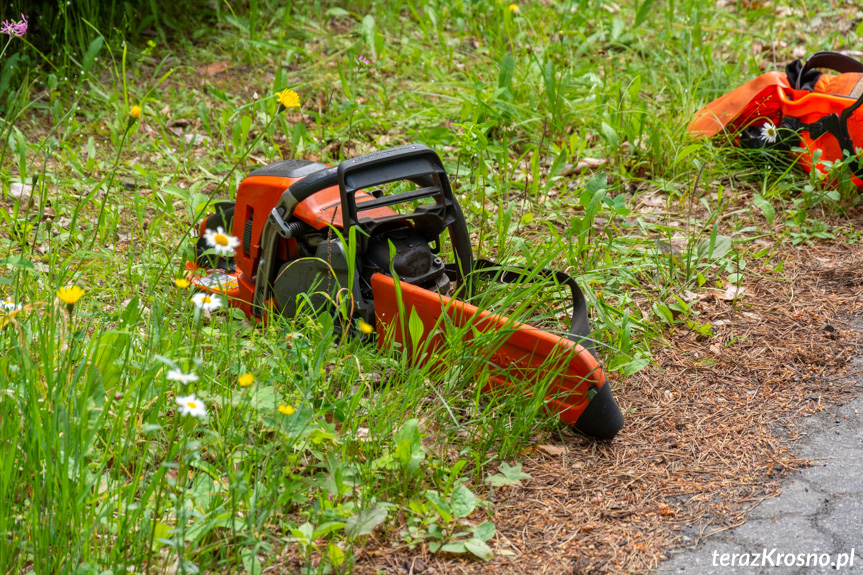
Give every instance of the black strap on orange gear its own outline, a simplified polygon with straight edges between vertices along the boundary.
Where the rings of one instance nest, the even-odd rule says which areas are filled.
[[[810,57],[802,68],[794,83],[798,90],[807,89],[800,85],[800,81],[805,78],[809,72],[821,68],[829,69],[841,73],[863,73],[863,63],[849,56],[839,53],[827,51],[822,51],[814,54]],[[810,91],[815,87],[813,82],[813,88],[809,88]],[[788,80],[791,81],[790,75]]]
[[[825,134],[829,134],[835,137],[840,147],[851,159],[848,166],[857,177],[863,179],[863,166],[857,157],[857,153],[855,144],[849,133],[847,124],[853,113],[863,105],[863,95],[861,95],[852,106],[844,109],[840,115],[834,114],[826,115],[817,121],[810,124],[803,123],[799,119],[788,117],[783,121],[783,125],[797,132],[802,131],[808,131],[812,139],[816,140]]]
[[[843,110],[841,115],[833,114],[827,115],[815,122],[807,124],[794,117],[784,117],[781,128],[795,132],[808,131],[812,140],[816,140],[825,134],[830,134],[836,139],[841,149],[852,159],[847,165],[858,178],[863,178],[863,166],[858,159],[855,144],[849,133],[847,123],[855,111],[863,105],[863,94],[853,105]],[[798,90],[813,91],[818,80],[822,74],[819,68],[829,69],[839,73],[863,73],[863,63],[849,56],[834,52],[824,51],[813,54],[804,65],[800,59],[786,65],[786,72],[789,82]]]

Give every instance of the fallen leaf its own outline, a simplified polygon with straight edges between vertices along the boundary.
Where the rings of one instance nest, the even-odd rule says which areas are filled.
[[[9,192],[12,197],[19,200],[23,202],[27,201],[30,199],[33,188],[33,186],[17,182],[10,184]]]
[[[184,139],[187,144],[204,145],[208,143],[210,139],[209,136],[196,134],[192,133],[188,133],[184,135]]]
[[[641,206],[651,208],[660,208],[664,209],[666,206],[666,199],[665,195],[658,191],[651,191],[653,192],[648,192],[637,197],[637,201]]]
[[[662,516],[675,516],[676,514],[670,507],[669,505],[665,504],[661,505],[658,510],[658,514]]]
[[[551,445],[539,445],[538,448],[540,450],[551,456],[557,456],[562,455],[566,453],[566,449],[562,447]]]
[[[682,298],[686,303],[696,300],[700,300],[706,298],[708,294],[700,293],[696,293],[689,291],[685,291],[683,295],[682,294]]]
[[[223,72],[228,69],[229,63],[225,61],[220,61],[208,65],[205,67],[198,68],[198,71],[203,74],[209,76],[215,76]]]
[[[726,301],[730,301],[741,298],[747,290],[743,287],[735,284],[728,284],[724,293],[716,295],[717,299],[721,299]]]
[[[584,158],[579,160],[576,165],[567,170],[566,175],[578,174],[585,170],[595,169],[604,165],[607,163],[607,159],[591,158]]]

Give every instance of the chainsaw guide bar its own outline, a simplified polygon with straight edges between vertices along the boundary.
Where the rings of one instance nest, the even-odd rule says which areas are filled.
[[[623,426],[623,417],[594,354],[584,296],[575,281],[566,274],[544,270],[535,275],[571,289],[573,313],[569,335],[563,337],[478,308],[452,296],[469,299],[479,278],[510,284],[523,280],[530,270],[499,266],[473,257],[467,225],[440,158],[431,148],[417,144],[388,149],[347,160],[336,166],[298,159],[283,160],[254,170],[239,185],[236,202],[220,202],[201,224],[195,263],[188,264],[190,281],[199,289],[221,294],[250,318],[265,320],[268,312],[292,316],[327,307],[338,289],[351,291],[354,316],[376,327],[378,347],[398,346],[409,355],[421,347],[423,353],[411,358],[416,364],[426,361],[444,346],[443,329],[462,328],[464,333],[498,334],[489,350],[486,392],[518,392],[530,395],[533,389],[543,389],[546,409],[582,433],[600,439],[612,439]],[[233,258],[212,256],[203,233],[221,227],[242,241]],[[412,341],[406,321],[413,313],[422,321],[423,342]],[[447,237],[455,262],[445,263],[441,256],[441,244]],[[415,188],[387,195],[378,187],[390,184],[393,189]]]

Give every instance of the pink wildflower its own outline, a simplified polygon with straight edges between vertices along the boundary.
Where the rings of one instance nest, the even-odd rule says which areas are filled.
[[[26,17],[21,13],[22,22],[8,21],[3,21],[0,27],[0,33],[12,36],[22,37],[26,34],[28,27],[28,22]]]

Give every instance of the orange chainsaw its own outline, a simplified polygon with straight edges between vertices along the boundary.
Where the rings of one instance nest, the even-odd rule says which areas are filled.
[[[863,63],[843,54],[832,52],[819,52],[810,57],[806,63],[796,60],[787,65],[785,72],[772,71],[762,75],[710,103],[698,112],[689,126],[690,133],[698,137],[713,137],[724,129],[738,134],[737,144],[747,148],[770,148],[791,152],[808,173],[813,167],[825,174],[835,162],[844,161],[852,171],[852,179],[857,186],[863,188],[863,168],[859,161],[857,150],[863,146]],[[840,74],[824,73],[821,69],[832,70]]]
[[[287,159],[254,170],[239,185],[236,202],[217,203],[214,212],[201,223],[195,264],[190,264],[190,280],[200,289],[223,294],[249,317],[263,319],[273,311],[290,316],[333,304],[339,291],[350,291],[354,316],[375,327],[379,347],[401,344],[406,354],[422,343],[424,362],[445,344],[444,330],[462,327],[465,340],[488,333],[501,333],[489,355],[487,391],[516,389],[511,382],[553,381],[545,390],[546,408],[583,433],[601,439],[612,439],[623,425],[623,417],[597,361],[591,340],[585,298],[577,283],[567,274],[545,270],[534,274],[571,290],[573,307],[570,331],[565,338],[478,308],[456,297],[470,297],[473,284],[480,278],[501,283],[521,282],[531,270],[501,266],[473,257],[467,225],[439,156],[425,145],[407,145],[350,159],[333,167],[307,160]],[[241,241],[232,254],[213,255],[204,238],[229,231]],[[446,264],[440,257],[443,232],[447,232],[454,261]],[[413,315],[422,321],[422,335],[406,324]],[[384,194],[381,185],[397,192]]]

